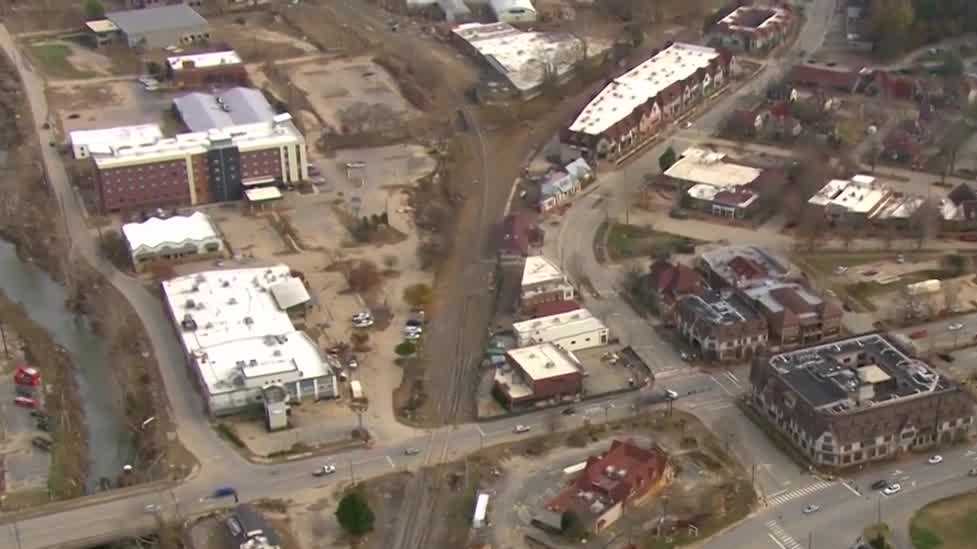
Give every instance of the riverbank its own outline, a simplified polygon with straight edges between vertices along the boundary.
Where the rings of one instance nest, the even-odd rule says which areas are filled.
[[[115,455],[102,451],[108,463],[103,467],[94,464],[100,484],[127,485],[146,481],[186,476],[196,462],[181,446],[171,422],[159,367],[140,321],[130,305],[100,273],[83,261],[74,260],[63,224],[61,206],[44,176],[32,115],[16,71],[7,56],[0,53],[0,168],[5,168],[6,176],[0,179],[0,188],[5,198],[0,204],[0,237],[14,244],[20,260],[38,267],[64,286],[65,304],[72,311],[84,314],[92,329],[104,343],[103,364],[98,368],[80,368],[81,375],[89,375],[91,369],[100,373],[86,385],[114,386],[100,393],[102,409],[116,416],[116,421],[124,424],[124,434],[111,449]],[[118,476],[120,463],[133,465],[133,474]],[[77,234],[72,238],[81,239],[91,235]]]
[[[82,496],[88,479],[88,459],[89,451],[83,412],[78,397],[78,388],[75,378],[74,367],[68,354],[52,340],[49,334],[29,317],[23,307],[12,301],[0,290],[0,320],[3,324],[8,346],[23,349],[24,363],[40,370],[43,381],[45,411],[49,418],[49,434],[52,444],[50,451],[51,458],[46,489],[36,489],[6,493],[0,502],[0,510],[11,511],[34,505]],[[13,375],[11,369],[3,375]]]

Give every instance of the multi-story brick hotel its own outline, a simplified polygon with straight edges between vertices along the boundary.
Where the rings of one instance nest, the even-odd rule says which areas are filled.
[[[288,184],[308,178],[306,141],[292,123],[289,114],[275,116],[271,121],[183,134],[146,144],[111,147],[91,151],[99,204],[103,212],[133,211],[161,207],[173,207],[242,199],[244,189],[271,184]]]

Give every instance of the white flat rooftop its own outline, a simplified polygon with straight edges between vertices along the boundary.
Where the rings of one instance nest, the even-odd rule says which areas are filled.
[[[101,20],[89,21],[85,23],[86,27],[90,29],[92,32],[99,33],[103,33],[119,31],[119,27],[114,23],[106,18]]]
[[[684,151],[681,158],[663,173],[668,177],[698,184],[706,184],[718,187],[732,187],[746,185],[754,182],[762,173],[759,169],[732,163],[724,162],[726,155],[695,148]]]
[[[466,42],[507,78],[513,86],[522,91],[532,90],[543,83],[546,64],[551,64],[555,67],[557,76],[561,76],[570,71],[576,61],[582,58],[585,49],[581,40],[568,33],[528,32],[518,29],[506,23],[471,23],[456,26],[452,32]]]
[[[561,281],[565,278],[562,272],[550,261],[542,256],[531,256],[526,258],[524,266],[524,270],[521,284],[523,287],[550,281]]]
[[[645,61],[607,85],[584,109],[570,126],[569,131],[592,135],[600,135],[628,116],[637,108],[656,96],[669,86],[677,82],[683,81],[692,76],[698,70],[707,68],[713,60],[719,58],[720,54],[716,49],[692,44],[677,42]]]
[[[271,187],[262,187],[245,190],[245,195],[248,201],[253,202],[260,202],[284,198],[281,192],[277,187],[269,186]]]
[[[537,381],[553,377],[580,372],[581,368],[572,355],[551,343],[545,343],[511,350],[506,353],[532,380]]]
[[[209,68],[217,66],[237,64],[241,64],[242,60],[235,50],[226,50],[228,51],[212,52],[167,57],[167,64],[174,70],[178,70],[191,67],[185,67],[185,63],[189,62],[192,63],[192,68]]]
[[[213,145],[230,141],[242,151],[289,145],[304,142],[304,139],[289,119],[283,122],[262,122],[197,132],[179,134],[171,138],[161,139],[151,144],[114,147],[107,151],[90,151],[98,168],[108,168],[183,157],[192,154],[203,154]]]
[[[740,31],[755,32],[761,29],[767,29],[786,22],[790,16],[787,10],[773,6],[741,6],[725,17],[718,22],[726,25],[731,29]],[[760,10],[768,11],[772,14],[757,25],[752,26],[738,24],[741,17],[747,17],[746,13]]]
[[[265,378],[270,375],[289,375],[284,381],[320,377],[331,374],[331,370],[319,353],[317,346],[302,332],[296,331],[288,315],[274,300],[269,288],[292,279],[288,265],[262,268],[211,271],[178,277],[162,283],[164,297],[176,323],[182,343],[188,354],[194,356],[210,394],[235,391],[242,385],[234,379]]]
[[[109,128],[86,130],[77,130],[69,132],[69,139],[73,145],[94,146],[102,145],[113,147],[151,145],[164,137],[159,124],[139,124],[141,125],[122,126]]]
[[[809,199],[809,204],[821,206],[831,206],[843,209],[853,213],[867,213],[873,210],[890,193],[884,186],[875,182],[875,178],[863,175],[857,175],[850,180],[831,180],[817,193]]]
[[[141,223],[127,223],[122,226],[122,232],[128,243],[130,250],[153,249],[163,245],[178,248],[187,243],[219,238],[213,225],[204,212],[196,212],[188,216],[175,216],[165,219],[151,218]]]

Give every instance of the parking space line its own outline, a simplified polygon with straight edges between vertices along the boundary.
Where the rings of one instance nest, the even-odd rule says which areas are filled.
[[[861,496],[861,494],[846,481],[842,480],[841,484],[851,492],[857,496]]]
[[[772,533],[768,533],[769,538],[781,549],[787,549],[784,545],[777,540]]]
[[[386,457],[386,458],[391,467],[392,468],[396,468],[395,462],[393,460],[388,454]]]

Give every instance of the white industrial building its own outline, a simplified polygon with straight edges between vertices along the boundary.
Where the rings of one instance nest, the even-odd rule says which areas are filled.
[[[122,226],[122,232],[128,248],[133,266],[137,272],[145,270],[151,264],[162,261],[170,262],[201,259],[220,255],[224,250],[224,243],[207,215],[202,212],[196,212],[188,216],[175,216],[165,219],[151,218],[141,223],[127,223]]]
[[[480,58],[500,75],[511,87],[524,96],[529,97],[538,92],[547,76],[551,73],[561,80],[568,77],[576,64],[583,59],[587,50],[583,40],[568,33],[524,31],[504,22],[486,24],[480,23],[470,23],[457,26],[451,31],[456,40],[473,55]]]
[[[196,374],[211,415],[225,415],[264,405],[265,392],[286,392],[290,401],[318,400],[337,397],[338,391],[333,365],[322,356],[316,343],[303,332],[296,330],[288,313],[277,304],[270,289],[293,278],[287,265],[277,265],[272,267],[202,272],[175,278],[162,284],[166,304],[183,345],[186,356]]]
[[[521,282],[520,297],[521,302],[524,307],[532,306],[544,302],[573,300],[576,294],[575,289],[560,269],[543,256],[531,256],[526,258]]]
[[[100,129],[84,130],[77,130],[69,132],[69,139],[72,147],[72,151],[75,159],[81,159],[89,157],[92,153],[91,148],[97,153],[117,148],[141,146],[154,144],[163,137],[159,124],[143,124]]]
[[[499,22],[514,24],[517,23],[531,23],[536,21],[538,17],[536,9],[530,0],[490,0],[489,4],[492,12]]]
[[[609,336],[608,328],[601,320],[595,317],[587,309],[578,309],[569,312],[537,318],[515,323],[513,325],[518,347],[547,343],[552,343],[568,351],[574,351],[607,345]]]

